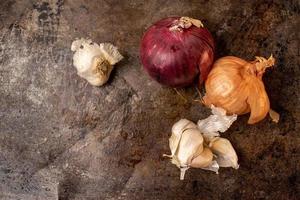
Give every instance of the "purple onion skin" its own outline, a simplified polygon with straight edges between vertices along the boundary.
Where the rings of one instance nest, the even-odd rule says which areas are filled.
[[[182,31],[172,31],[168,29],[175,23],[173,22],[181,17],[169,17],[171,18],[166,18],[159,21],[154,24],[147,30],[142,39],[140,53],[141,61],[145,69],[151,77],[160,83],[172,87],[184,87],[192,84],[200,71],[200,76],[199,80],[201,83],[206,80],[208,74],[212,66],[214,55],[214,43],[213,38],[209,31],[205,28],[193,26]]]

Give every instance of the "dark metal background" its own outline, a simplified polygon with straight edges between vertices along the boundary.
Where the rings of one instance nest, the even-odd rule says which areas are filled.
[[[37,0],[0,0],[0,199],[8,200],[101,199],[270,199],[299,199],[299,187],[300,81],[299,14],[300,4],[298,0],[275,1],[205,0],[153,0],[149,1],[137,0],[124,1],[116,0],[100,0],[96,1],[80,0],[53,0],[49,1]],[[222,168],[219,175],[199,169],[188,170],[184,181],[179,181],[179,170],[166,159],[162,158],[162,153],[169,153],[168,140],[172,124],[183,117],[196,121],[209,115],[210,110],[192,100],[198,98],[195,87],[178,90],[187,100],[182,99],[173,89],[164,87],[151,80],[144,72],[139,61],[139,45],[143,32],[154,22],[164,17],[175,15],[198,18],[211,30],[216,40],[218,56],[234,55],[251,60],[257,55],[267,57],[272,53],[277,60],[276,66],[265,73],[264,80],[273,108],[281,114],[280,124],[274,124],[268,117],[260,123],[251,126],[246,124],[248,116],[241,116],[223,136],[230,139],[238,154],[240,170]],[[97,42],[110,42],[118,46],[125,59],[116,67],[108,84],[103,87],[93,87],[84,80],[78,77],[72,63],[71,42],[77,37],[88,37]]]

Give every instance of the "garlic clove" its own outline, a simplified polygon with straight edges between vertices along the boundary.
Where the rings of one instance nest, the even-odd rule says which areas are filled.
[[[172,157],[174,155],[179,143],[182,134],[185,129],[194,128],[198,127],[192,122],[186,119],[181,119],[172,126],[172,134],[169,140],[169,145],[172,153]]]
[[[235,114],[228,116],[226,115],[226,111],[222,108],[211,105],[212,115],[211,115],[205,119],[199,120],[197,124],[197,125],[199,129],[203,134],[205,141],[210,141],[215,137],[219,136],[219,132],[225,132],[232,124],[237,118],[237,115]]]
[[[229,140],[228,140],[224,138],[217,137],[210,142],[209,146],[212,151],[216,156],[216,160],[220,167],[234,167],[232,168],[238,169],[239,167],[238,162],[238,158],[236,153],[234,149]]]
[[[113,69],[113,65],[115,64],[123,58],[117,50],[117,48],[112,45],[108,43],[104,43],[99,45],[96,43],[92,42],[92,40],[83,38],[73,41],[71,46],[71,50],[75,52],[73,58],[73,64],[77,70],[77,74],[81,77],[85,79],[91,84],[96,86],[100,86],[107,82],[111,72]]]
[[[213,154],[211,150],[209,148],[205,147],[200,155],[197,156],[193,158],[191,163],[190,166],[191,167],[197,168],[201,168],[208,167],[211,163],[213,159]]]
[[[174,156],[172,157],[171,162],[177,166],[180,170],[180,180],[183,180],[185,175],[186,170],[190,168],[189,167],[191,163],[193,158],[201,154],[203,150],[203,138],[200,132],[197,128],[190,128],[183,131],[179,144],[177,148]]]
[[[190,167],[199,168],[206,170],[212,171],[217,173],[218,174],[219,167],[218,163],[214,160],[214,156],[212,152],[209,148],[205,147],[200,155],[199,155],[193,159],[190,165]]]
[[[172,126],[172,133],[175,134],[182,133],[182,131],[186,130],[184,129],[197,128],[197,125],[191,121],[186,119],[181,119]]]
[[[203,149],[203,143],[204,139],[196,124],[186,119],[181,119],[173,125],[172,130],[172,134],[169,140],[169,144],[171,152],[171,155],[163,155],[171,158],[171,162],[179,168],[181,172],[180,179],[183,180],[185,173],[192,161],[192,159],[196,157],[202,153]]]
[[[191,128],[193,129],[188,129],[183,132],[181,139],[178,146],[177,151],[175,154],[177,160],[178,160],[181,167],[189,166],[195,156],[198,156],[203,150],[203,138],[199,130],[195,128]]]

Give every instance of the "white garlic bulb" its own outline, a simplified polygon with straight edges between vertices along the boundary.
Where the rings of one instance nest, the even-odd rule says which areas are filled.
[[[202,168],[215,171],[216,168],[211,168],[213,158],[213,154],[208,148],[204,148],[203,143],[203,138],[201,133],[197,127],[194,123],[186,119],[182,119],[173,125],[172,130],[172,134],[169,140],[169,144],[171,151],[172,155],[163,155],[171,158],[171,162],[177,166],[181,171],[180,179],[182,180],[184,179],[185,171],[191,167]]]
[[[228,116],[226,115],[226,111],[223,109],[212,105],[211,107],[212,115],[204,119],[200,120],[199,120],[197,124],[205,139],[205,140],[209,142],[211,140],[215,137],[219,136],[219,132],[225,132],[232,124],[237,118],[236,114]]]
[[[239,168],[238,162],[238,158],[236,153],[232,145],[229,140],[220,137],[216,137],[210,142],[209,147],[216,156],[216,160],[220,167],[231,167],[237,169]]]
[[[73,58],[73,64],[77,70],[77,74],[81,77],[85,79],[91,84],[96,86],[100,86],[107,82],[114,65],[122,59],[123,57],[118,51],[116,47],[109,43],[102,43],[99,45],[93,42],[89,39],[82,39],[74,40],[71,46],[71,50],[75,52]]]

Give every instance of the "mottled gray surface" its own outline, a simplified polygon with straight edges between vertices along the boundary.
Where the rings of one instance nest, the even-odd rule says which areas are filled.
[[[118,0],[49,0],[0,0],[0,182],[0,199],[6,200],[105,199],[283,199],[299,199],[300,125],[300,71],[299,24],[300,0],[256,1],[222,0],[217,1],[207,0],[153,0],[149,1],[137,0],[122,1]],[[161,86],[149,78],[144,72],[139,61],[139,44],[142,34],[150,24],[164,17],[176,15],[200,18],[216,37],[218,56],[235,55],[247,59],[253,59],[255,55],[268,56],[272,53],[277,60],[276,66],[265,74],[264,79],[273,108],[281,114],[280,124],[275,124],[268,118],[255,125],[246,125],[248,116],[242,116],[223,136],[230,139],[238,154],[240,166],[239,170],[222,168],[219,175],[199,169],[188,170],[185,181],[179,181],[179,170],[166,159],[162,158],[162,153],[169,153],[168,142],[171,126],[177,120],[185,117],[194,121],[209,115],[209,110],[193,100],[199,97],[194,87],[179,90],[187,100],[182,99],[173,89]],[[72,63],[71,42],[77,37],[88,37],[97,42],[110,42],[118,46],[125,59],[116,67],[108,84],[103,87],[93,87],[84,80],[78,77]]]

